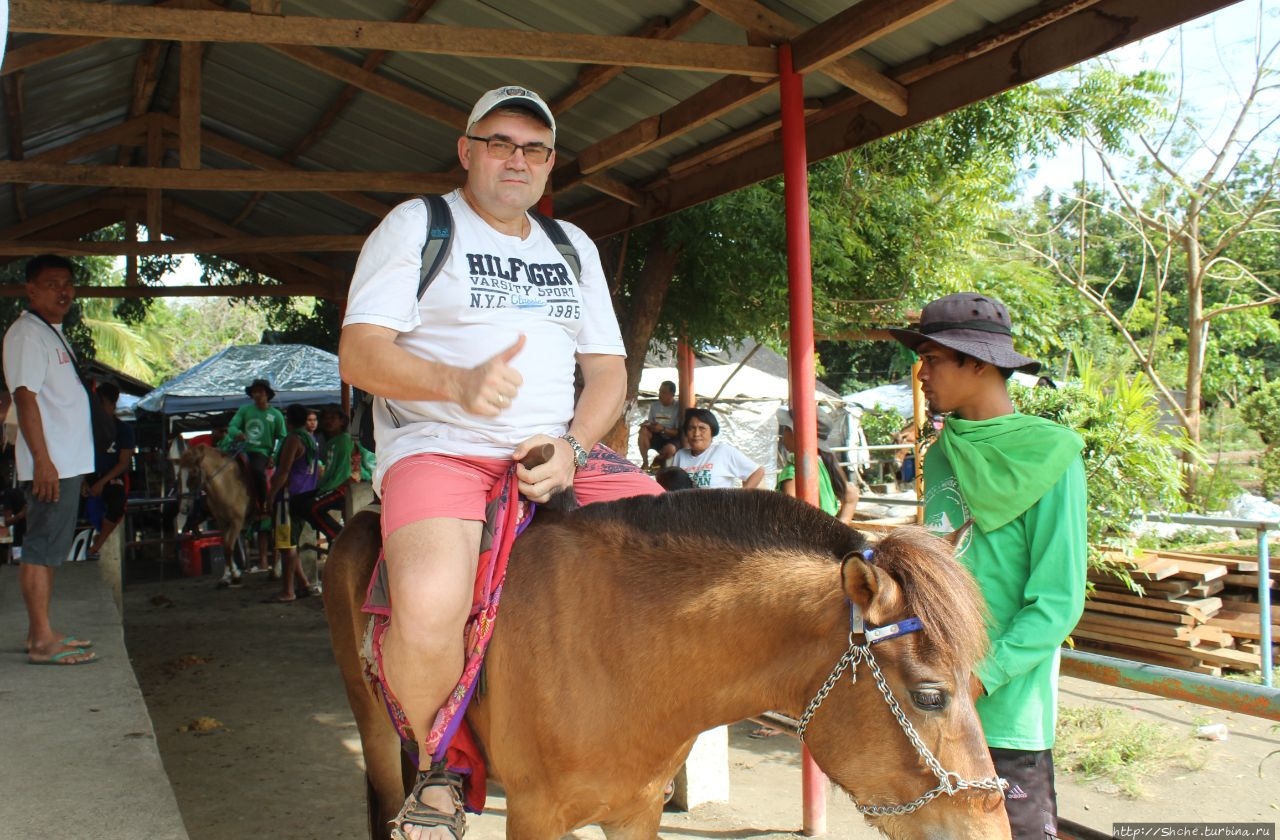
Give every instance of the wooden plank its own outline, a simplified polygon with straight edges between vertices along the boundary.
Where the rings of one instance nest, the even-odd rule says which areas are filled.
[[[548,102],[553,114],[559,115],[588,98],[601,89],[610,81],[625,71],[624,67],[617,65],[593,65],[581,69],[575,80],[564,93]],[[708,10],[692,4],[672,20],[660,19],[651,21],[634,34],[636,37],[669,40],[679,38],[709,14]]]
[[[1248,614],[1224,609],[1207,621],[1208,625],[1218,627],[1239,639],[1251,639],[1256,640],[1261,638],[1261,628],[1258,613]],[[1271,637],[1280,641],[1280,624],[1271,624]]]
[[[400,83],[314,47],[269,43],[268,47],[309,67],[369,93],[373,94],[410,111],[427,117],[456,130],[460,133],[465,130],[468,113]]]
[[[848,7],[814,27],[793,41],[793,61],[796,72],[805,73],[815,70],[824,70],[829,63],[836,61],[888,34],[896,31],[950,4],[953,0],[863,0]]]
[[[1176,562],[1157,557],[1153,555],[1141,554],[1135,557],[1127,555],[1118,551],[1104,551],[1101,555],[1101,560],[1106,563],[1128,571],[1131,577],[1154,580],[1160,580],[1171,577],[1177,573],[1178,567]]]
[[[202,138],[203,145],[256,167],[267,170],[290,171],[297,171],[293,166],[277,158],[247,146],[208,129],[204,129]],[[325,194],[333,199],[361,210],[379,219],[386,215],[393,207],[357,192],[347,191],[332,191]],[[177,121],[171,116],[162,116],[161,121],[166,129],[175,134],[177,130]],[[461,184],[461,176],[455,176],[457,180],[446,192]]]
[[[855,44],[825,58],[819,70],[898,116],[905,115],[908,105],[908,97],[905,87],[849,54],[875,38],[894,31],[913,18],[908,10],[904,22],[890,20],[867,41]],[[748,34],[771,44],[789,42],[796,45],[815,31],[806,32],[803,28],[753,0],[696,0],[703,6],[712,10],[719,16],[744,28]],[[806,72],[793,48],[793,66],[796,72]],[[944,4],[952,0],[917,0],[921,2]],[[818,25],[817,29],[828,25],[824,23]],[[906,6],[897,0],[891,1]]]
[[[1261,611],[1259,605],[1256,601],[1227,593],[1223,594],[1223,605],[1225,609],[1255,616],[1259,616]],[[1280,623],[1280,605],[1273,602],[1271,608],[1271,620],[1274,625]]]
[[[87,4],[70,0],[10,0],[10,31],[46,34],[232,43],[289,44],[383,50],[485,58],[501,55],[509,59],[586,64],[603,64],[743,75],[768,78],[777,76],[777,56],[771,48],[685,41],[667,41],[621,36],[494,29],[367,20],[343,20],[296,16],[256,16],[246,12],[178,9],[110,4]]]
[[[201,64],[203,56],[203,45],[198,42],[181,43],[179,95],[179,147],[180,169],[195,170],[201,168]]]
[[[1236,586],[1246,587],[1256,592],[1262,577],[1258,574],[1253,574],[1225,574],[1226,583]],[[1269,588],[1274,590],[1280,588],[1280,577],[1277,577],[1276,571],[1273,571],[1270,577],[1271,584]]]
[[[10,47],[4,55],[3,66],[0,70],[0,75],[7,75],[24,70],[47,60],[57,58],[102,42],[107,39],[95,37],[61,36],[63,37],[47,37],[19,47]]]
[[[1195,585],[1190,580],[1142,581],[1135,581],[1135,585],[1141,587],[1141,593],[1136,592],[1113,578],[1108,577],[1110,582],[1097,581],[1094,585],[1096,590],[1127,594],[1133,594],[1145,597],[1159,597],[1168,599],[1187,595]]]
[[[1187,614],[1154,609],[1146,609],[1137,607],[1091,600],[1086,603],[1086,611],[1101,612],[1159,621],[1167,621],[1191,625],[1204,620]]]
[[[1245,555],[1231,554],[1213,554],[1197,552],[1167,551],[1162,550],[1153,552],[1158,556],[1176,560],[1183,559],[1213,563],[1224,566],[1235,571],[1257,571],[1258,567],[1257,558]]]
[[[1210,581],[1227,576],[1227,569],[1223,565],[1194,561],[1185,559],[1177,559],[1178,572],[1173,576],[1181,579],[1200,580]]]
[[[1090,600],[1101,601],[1150,609],[1180,612],[1203,620],[1222,608],[1222,599],[1218,597],[1199,599],[1178,598],[1169,600],[1136,596],[1097,590],[1093,594]]]
[[[60,184],[87,186],[249,192],[260,190],[294,192],[366,191],[397,194],[446,193],[458,185],[459,177],[455,175],[412,172],[305,171],[301,170],[268,171],[254,170],[207,170],[189,171],[161,168],[61,165],[44,164],[32,161],[0,161],[0,182]]]
[[[1116,656],[1150,664],[1162,665],[1200,673],[1205,673],[1215,676],[1221,676],[1221,668],[1216,666],[1207,666],[1194,656],[1160,653],[1120,644],[1114,644],[1082,639],[1076,646],[1083,649],[1093,649]]]
[[[1169,639],[1184,638],[1193,625],[1182,624],[1166,621],[1128,617],[1120,615],[1101,613],[1086,610],[1078,625],[1085,625],[1098,629],[1105,627],[1113,628],[1113,632],[1118,630]]]
[[[1075,628],[1071,634],[1073,638],[1083,638],[1128,645],[1161,652],[1172,653],[1182,651],[1197,651],[1211,648],[1203,643],[1199,628],[1187,628],[1183,638],[1172,638],[1133,633],[1115,628],[1087,626],[1082,625]],[[1215,641],[1218,634],[1214,633],[1212,648],[1219,651],[1222,647]]]

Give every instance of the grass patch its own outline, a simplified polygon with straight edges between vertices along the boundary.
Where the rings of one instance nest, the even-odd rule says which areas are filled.
[[[1062,771],[1078,775],[1085,780],[1099,783],[1104,790],[1119,792],[1131,798],[1144,797],[1143,781],[1169,768],[1198,769],[1204,764],[1203,751],[1191,741],[1189,733],[1175,733],[1149,722],[1139,721],[1117,709],[1102,707],[1060,707],[1054,756],[1055,766]]]

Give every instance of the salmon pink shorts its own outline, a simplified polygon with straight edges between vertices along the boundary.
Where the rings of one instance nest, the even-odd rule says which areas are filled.
[[[382,480],[382,530],[384,538],[403,526],[429,518],[448,518],[483,521],[488,497],[496,483],[503,479],[512,465],[512,460],[501,458],[465,457],[423,453],[402,458],[388,469]],[[575,474],[573,489],[581,505],[639,495],[657,495],[664,490],[648,475],[607,447],[598,444],[592,450],[588,463]]]

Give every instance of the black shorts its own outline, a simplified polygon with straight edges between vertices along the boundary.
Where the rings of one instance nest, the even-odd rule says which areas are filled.
[[[101,496],[104,507],[104,520],[116,523],[121,521],[125,513],[127,497],[126,488],[122,483],[110,483],[103,488]]]
[[[1051,750],[1029,751],[990,747],[990,751],[997,774],[1008,782],[1009,786],[1005,793],[1005,803],[1011,826],[1013,840],[1040,840],[1057,837],[1056,795],[1052,754]]]
[[[649,447],[651,450],[659,452],[667,445],[672,445],[678,449],[680,444],[679,435],[668,435],[660,433],[656,433],[651,435]]]

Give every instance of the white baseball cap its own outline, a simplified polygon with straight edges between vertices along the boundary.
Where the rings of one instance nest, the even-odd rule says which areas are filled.
[[[516,105],[532,111],[542,119],[552,130],[552,145],[555,141],[556,125],[551,110],[538,94],[526,88],[517,86],[504,86],[486,92],[476,103],[471,112],[467,124],[467,133],[470,133],[475,124],[499,107],[506,105]]]

